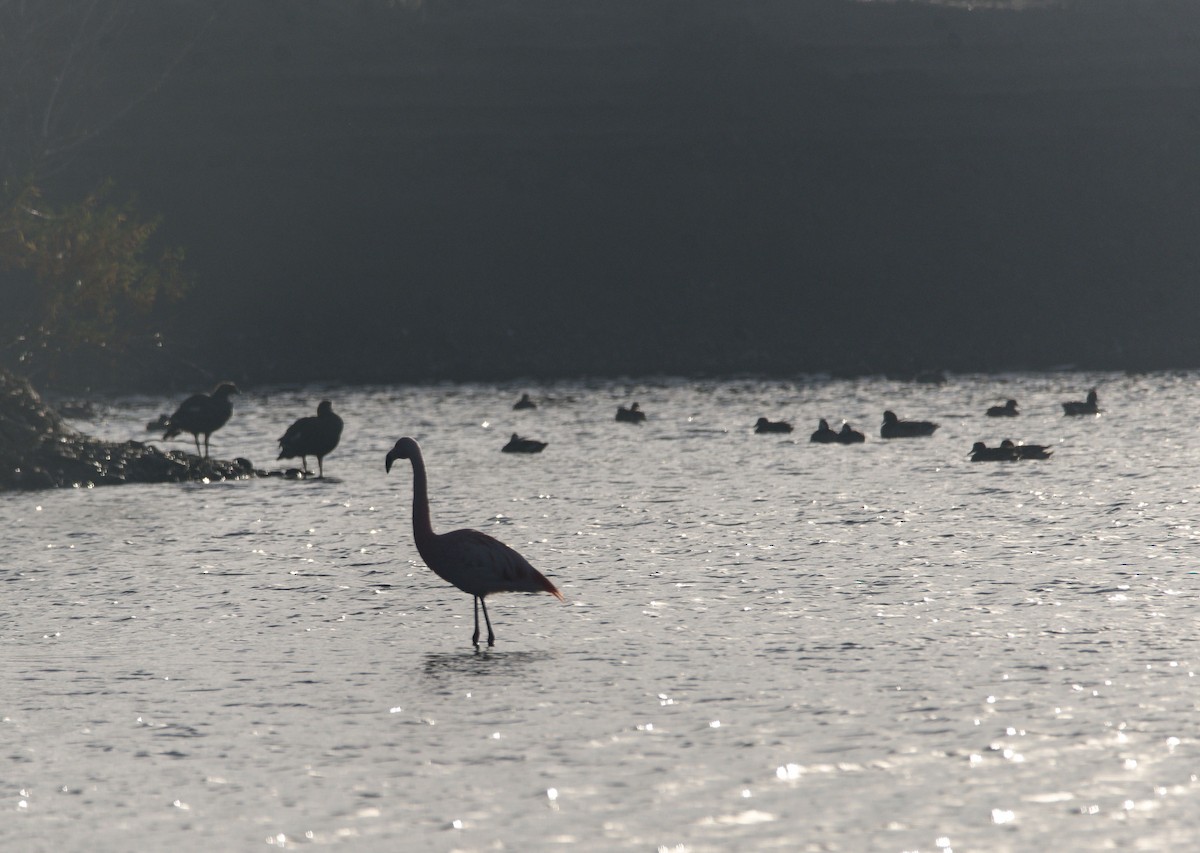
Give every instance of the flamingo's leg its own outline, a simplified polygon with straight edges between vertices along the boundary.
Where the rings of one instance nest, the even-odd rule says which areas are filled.
[[[488,646],[493,647],[495,643],[495,638],[486,607],[486,602],[481,596],[476,599],[481,603],[488,630]],[[478,624],[475,629],[478,633]]]

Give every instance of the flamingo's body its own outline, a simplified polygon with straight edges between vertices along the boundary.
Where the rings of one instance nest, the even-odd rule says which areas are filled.
[[[418,552],[425,564],[441,578],[475,598],[475,628],[472,641],[475,646],[479,645],[479,610],[481,605],[488,630],[488,647],[494,646],[495,637],[486,608],[485,596],[499,592],[547,592],[563,600],[560,590],[515,550],[486,534],[475,530],[465,529],[438,534],[433,531],[428,500],[427,475],[420,447],[414,439],[406,437],[399,439],[386,457],[385,468],[389,472],[395,459],[411,460],[414,475],[413,492],[413,535]]]
[[[212,433],[224,425],[229,419],[232,413],[232,404],[229,398],[231,394],[240,393],[233,383],[222,383],[210,394],[199,393],[187,398],[165,422],[163,439],[167,440],[186,432],[192,433],[195,441],[198,455],[200,454],[200,435],[204,435],[204,448],[203,455],[206,459],[209,454],[209,438]]]

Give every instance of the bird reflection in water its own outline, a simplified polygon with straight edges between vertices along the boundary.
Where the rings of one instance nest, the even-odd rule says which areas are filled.
[[[425,656],[423,667],[424,674],[434,678],[446,675],[462,676],[463,675],[498,676],[520,672],[535,664],[552,660],[553,656],[550,652],[524,650],[499,652],[491,649],[485,650],[475,649],[473,653],[430,653]]]

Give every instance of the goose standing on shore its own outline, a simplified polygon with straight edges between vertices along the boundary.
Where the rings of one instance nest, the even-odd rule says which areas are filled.
[[[333,412],[331,402],[326,400],[319,404],[316,416],[303,417],[294,422],[279,440],[280,453],[277,460],[301,457],[303,470],[307,474],[307,455],[317,456],[319,471],[319,478],[323,478],[323,457],[334,450],[338,445],[343,428],[343,420]]]
[[[165,423],[164,440],[172,439],[184,432],[188,432],[192,434],[196,443],[197,454],[201,454],[199,437],[203,434],[204,440],[203,458],[209,458],[209,436],[225,424],[232,415],[232,403],[229,395],[240,393],[234,384],[226,382],[218,385],[210,394],[199,393],[186,398]]]
[[[563,600],[561,592],[523,557],[513,549],[490,536],[476,530],[464,529],[438,534],[433,531],[429,506],[426,469],[418,442],[409,437],[400,438],[386,457],[385,470],[389,472],[397,458],[411,461],[413,472],[413,538],[419,554],[428,567],[444,580],[473,596],[475,604],[475,625],[472,643],[479,648],[479,611],[482,607],[488,631],[487,644],[494,647],[495,638],[486,607],[485,596],[499,592],[545,592]]]

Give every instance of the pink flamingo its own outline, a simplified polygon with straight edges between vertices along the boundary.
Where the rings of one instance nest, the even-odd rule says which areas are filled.
[[[487,646],[494,646],[495,638],[486,607],[485,596],[498,592],[547,592],[564,601],[559,590],[515,550],[486,534],[472,529],[463,529],[441,534],[433,532],[428,500],[426,471],[419,444],[411,437],[402,437],[386,456],[385,470],[389,472],[395,459],[409,459],[414,471],[413,494],[413,531],[415,544],[422,559],[441,578],[475,597],[475,627],[472,641],[475,647],[479,646],[479,610],[481,604],[488,631]]]

